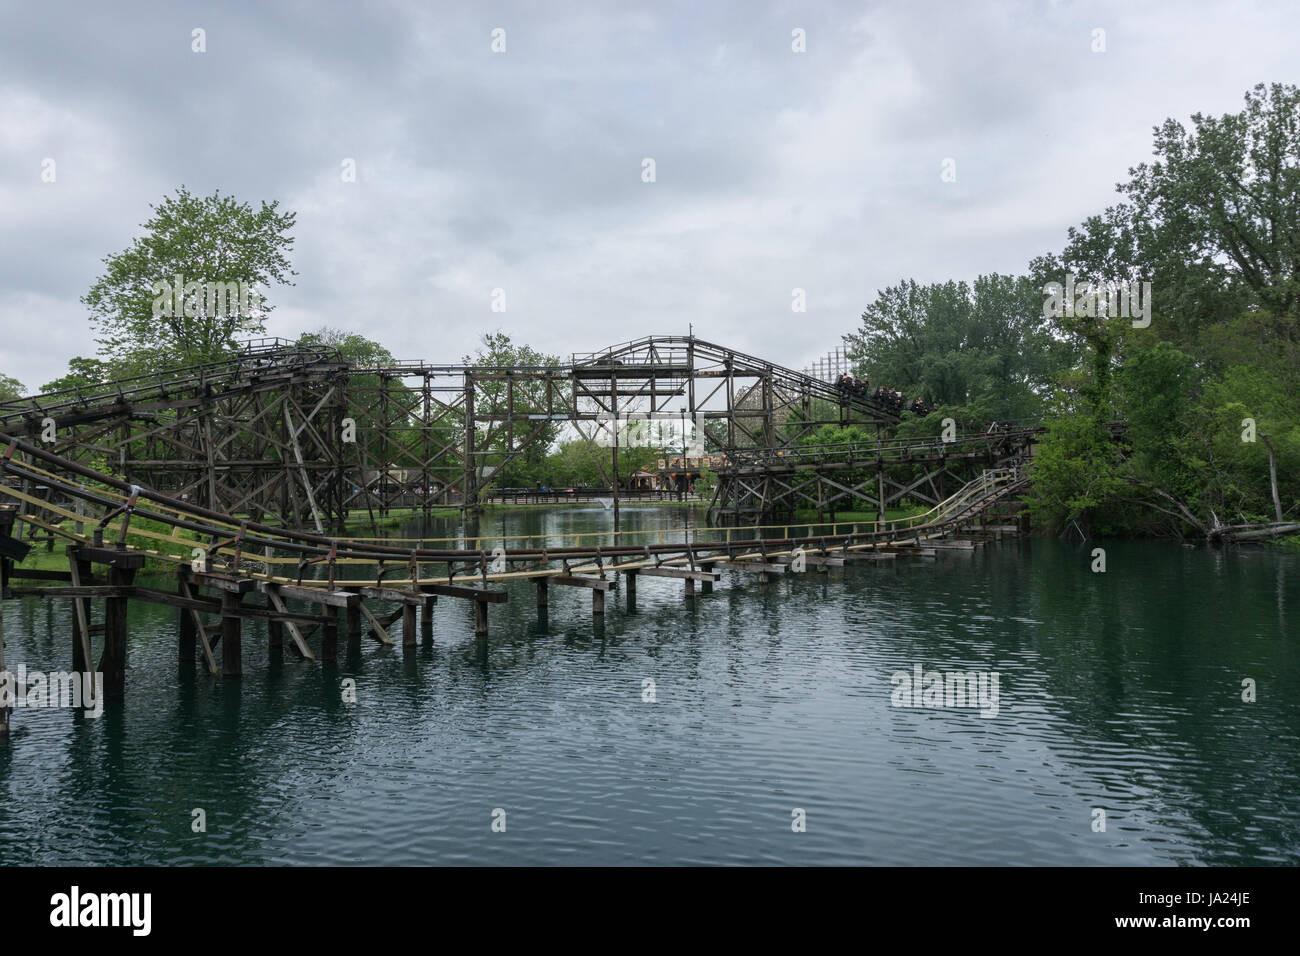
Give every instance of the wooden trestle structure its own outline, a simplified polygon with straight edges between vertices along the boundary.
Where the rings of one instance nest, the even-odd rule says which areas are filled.
[[[396,643],[389,630],[399,620],[403,647],[432,639],[434,603],[441,597],[474,602],[476,634],[487,635],[489,605],[508,600],[502,582],[532,580],[543,608],[551,585],[591,590],[595,614],[604,613],[605,596],[621,575],[631,595],[640,575],[680,579],[691,593],[697,582],[709,590],[723,567],[756,574],[761,580],[799,566],[822,567],[924,551],[937,540],[965,528],[998,503],[1022,490],[1027,480],[1019,466],[985,471],[921,516],[884,522],[749,528],[712,527],[685,531],[609,532],[567,536],[562,547],[550,540],[473,538],[424,542],[415,547],[371,539],[348,539],[271,526],[132,483],[17,436],[0,434],[0,493],[15,500],[0,516],[0,588],[5,598],[71,599],[75,611],[71,645],[73,670],[103,673],[105,699],[125,695],[128,642],[126,609],[130,601],[158,603],[177,609],[179,654],[182,661],[200,659],[212,674],[236,679],[243,673],[242,621],[267,621],[271,649],[326,663],[337,661],[339,638]],[[68,571],[24,569],[23,523],[65,542]],[[175,570],[158,582],[140,575],[148,559]],[[95,602],[103,602],[102,624],[93,624]],[[94,635],[103,637],[97,664],[92,652]]]
[[[318,532],[341,531],[349,513],[386,514],[397,507],[414,507],[424,515],[448,505],[474,512],[512,459],[542,450],[561,427],[611,446],[607,484],[617,490],[618,433],[632,422],[673,422],[694,430],[695,444],[726,455],[754,452],[774,457],[824,424],[861,424],[881,429],[897,422],[896,414],[866,397],[849,394],[820,379],[693,337],[652,336],[596,352],[572,355],[567,363],[536,367],[500,367],[397,361],[366,367],[345,362],[334,349],[301,347],[278,340],[257,340],[223,361],[25,398],[0,401],[0,432],[40,444],[47,452],[214,511]]]

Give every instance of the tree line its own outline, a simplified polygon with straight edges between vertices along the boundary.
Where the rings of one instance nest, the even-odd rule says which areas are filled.
[[[857,374],[938,406],[925,420],[905,420],[901,433],[938,434],[942,419],[1041,419],[1048,429],[1033,458],[1030,509],[1038,522],[1059,530],[1076,522],[1088,534],[1214,535],[1232,525],[1300,520],[1300,112],[1300,90],[1290,84],[1258,85],[1246,93],[1243,110],[1221,116],[1193,114],[1189,125],[1169,118],[1154,130],[1153,159],[1130,168],[1115,204],[1068,230],[1062,251],[1035,257],[1020,276],[989,275],[924,285],[908,279],[881,291],[844,341]],[[1120,294],[1150,282],[1149,313],[1140,321],[1109,305]],[[1046,308],[1050,298],[1068,283],[1078,297],[1068,309]],[[1126,425],[1119,441],[1108,424]]]

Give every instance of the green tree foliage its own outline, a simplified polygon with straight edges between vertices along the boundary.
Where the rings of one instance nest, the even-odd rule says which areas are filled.
[[[153,216],[142,225],[145,231],[124,251],[104,258],[106,269],[83,298],[98,334],[101,357],[145,370],[168,364],[190,364],[222,358],[233,349],[236,336],[260,334],[273,307],[263,301],[250,307],[236,296],[239,282],[262,297],[271,283],[290,284],[293,273],[289,262],[295,213],[278,211],[278,202],[262,202],[258,209],[217,192],[207,197],[196,197],[183,186],[153,208]],[[175,301],[172,285],[178,275],[183,283],[194,283]]]
[[[0,399],[7,399],[23,397],[26,395],[26,387],[17,379],[7,375],[0,374]]]
[[[494,381],[483,380],[475,392],[476,416],[502,418],[509,414],[514,416],[537,415],[547,412],[547,389],[545,381],[526,377],[525,370],[554,367],[561,363],[558,357],[544,354],[529,346],[515,343],[508,333],[499,330],[482,335],[480,349],[462,359],[463,364],[482,369],[510,370],[518,373]],[[540,480],[541,467],[559,434],[559,424],[534,420],[514,426],[515,455],[507,455],[510,434],[502,421],[480,426],[475,438],[477,451],[489,453],[480,457],[479,465],[503,468],[496,483],[501,486],[534,487]]]
[[[1129,278],[1150,280],[1162,314],[1182,336],[1192,335],[1226,316],[1259,310],[1293,318],[1300,312],[1300,231],[1295,227],[1300,210],[1300,87],[1280,84],[1258,85],[1246,93],[1244,111],[1219,117],[1193,114],[1191,131],[1172,117],[1155,129],[1154,161],[1129,169],[1130,179],[1118,187],[1127,200],[1071,229],[1061,265],[1078,274],[1103,280]]]
[[[1300,202],[1300,90],[1277,84],[1248,91],[1244,111],[1216,118],[1194,114],[1191,132],[1171,118],[1155,130],[1155,162],[1130,169],[1131,180],[1118,188],[1129,200],[1071,230],[1062,257],[1044,256],[1030,264],[1035,281],[1060,281],[1068,270],[1084,279],[1150,280],[1156,305],[1150,329],[1134,329],[1123,321],[1061,318],[1055,332],[1078,347],[1082,360],[1061,373],[1058,413],[1035,458],[1033,507],[1041,519],[1056,526],[1079,516],[1111,529],[1204,534],[1220,523],[1274,520],[1268,449],[1273,448],[1282,513],[1292,519],[1300,509],[1300,237],[1295,225]],[[1109,417],[1126,421],[1125,459],[1119,464],[1101,452],[1098,425]]]
[[[92,390],[103,385],[119,375],[111,363],[96,358],[73,357],[69,362],[68,373],[40,387],[42,393],[75,389]]]
[[[959,406],[980,405],[993,417],[1007,419],[1031,416],[1041,411],[1053,376],[1061,361],[1062,344],[1051,337],[1048,321],[1043,317],[1043,296],[1029,278],[991,274],[978,277],[973,284],[952,281],[923,286],[910,279],[883,290],[863,314],[860,329],[845,336],[846,349],[859,375],[866,375],[872,388],[882,384],[898,390],[909,399],[920,397],[932,404]]]

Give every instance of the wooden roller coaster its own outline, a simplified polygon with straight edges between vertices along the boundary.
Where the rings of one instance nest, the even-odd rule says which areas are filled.
[[[349,488],[382,505],[385,483],[368,478],[366,456],[381,453],[385,464],[414,454],[430,482],[447,455],[456,459],[465,488],[462,505],[472,507],[492,480],[474,469],[476,441],[504,426],[507,451],[520,449],[512,430],[530,415],[576,423],[610,424],[624,390],[661,412],[683,395],[731,437],[727,460],[737,479],[815,466],[826,477],[856,462],[944,461],[959,453],[925,441],[784,453],[792,442],[828,417],[885,423],[878,411],[839,400],[831,386],[692,339],[649,340],[583,357],[562,368],[507,370],[427,366],[358,370],[326,352],[253,348],[228,363],[5,403],[0,410],[0,505],[0,584],[4,598],[38,597],[73,601],[72,670],[102,673],[106,699],[126,692],[127,605],[138,600],[177,608],[180,657],[229,678],[242,675],[242,620],[266,621],[272,650],[327,663],[336,662],[339,634],[394,644],[390,631],[399,620],[402,646],[432,639],[432,609],[439,596],[473,602],[476,635],[487,635],[489,605],[507,600],[506,581],[532,581],[544,609],[550,585],[588,589],[597,615],[620,576],[633,595],[637,576],[674,578],[709,591],[723,568],[768,576],[922,552],[1025,488],[1025,435],[966,440],[1004,464],[984,469],[922,514],[888,521],[793,523],[644,531],[613,530],[542,538],[460,537],[417,541],[348,538],[324,533],[325,519],[345,516]],[[395,377],[410,371],[420,380],[421,415],[397,425],[381,411],[381,441],[370,441],[350,468],[323,417],[325,408],[362,414],[367,378]],[[431,382],[442,373],[461,377],[460,401],[436,405],[456,414],[463,448],[427,453],[437,418]],[[68,570],[25,567],[36,533],[63,543]],[[547,411],[523,412],[511,389],[533,382]],[[727,400],[713,415],[697,381],[711,382]],[[296,516],[317,528],[284,527],[273,519]],[[744,373],[758,378],[738,392],[735,382]],[[103,637],[97,664],[91,653],[95,636]]]

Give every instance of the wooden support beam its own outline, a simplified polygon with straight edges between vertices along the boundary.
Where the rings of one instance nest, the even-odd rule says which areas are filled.
[[[613,586],[613,582],[609,579],[583,576],[579,575],[555,575],[548,578],[551,583],[567,586],[586,588],[603,592],[610,590]]]
[[[324,610],[328,619],[322,626],[321,662],[333,664],[337,662],[338,653],[337,649],[338,641],[338,623],[337,612],[326,605]]]
[[[629,578],[636,574],[654,577],[672,578],[706,582],[717,582],[722,576],[717,572],[700,569],[665,567],[643,567],[626,573]]]
[[[315,656],[307,644],[304,636],[297,624],[285,619],[285,624],[297,650],[304,659],[315,660]],[[269,604],[283,615],[287,613],[287,608],[279,593],[277,586],[271,585],[262,589],[267,596]]]
[[[82,546],[74,549],[76,559],[82,561],[103,565],[124,570],[138,570],[144,566],[145,556],[137,552],[99,547]]]
[[[43,586],[19,588],[11,588],[8,596],[15,598],[33,597],[38,598],[64,598],[79,599],[128,597],[133,588],[106,584],[93,586]]]
[[[625,571],[626,589],[626,593],[629,599],[634,599],[636,595],[637,570]]]
[[[358,594],[358,600],[347,605],[344,610],[347,632],[348,641],[360,640],[362,633],[362,608],[364,603]]]
[[[745,560],[747,561],[721,561],[713,563],[713,566],[758,573],[785,573],[788,569],[786,565],[775,563]]]
[[[206,664],[210,674],[216,675],[218,671],[209,638],[198,609],[192,607],[189,612],[192,616]],[[192,598],[193,591],[184,571],[182,570],[178,577],[182,598]]]
[[[475,634],[481,636],[486,636],[488,633],[488,601],[484,600],[475,600]]]
[[[404,648],[413,648],[417,646],[416,627],[416,605],[409,603],[403,603],[401,607],[402,617],[402,644]]]
[[[387,631],[384,623],[379,620],[365,603],[361,601],[358,605],[359,614],[364,615],[371,625],[370,635],[374,637],[386,646],[393,646],[394,643]],[[409,608],[413,616],[414,613],[414,605],[403,605],[402,609],[403,613]]]
[[[242,677],[242,625],[240,605],[242,594],[226,591],[222,595],[221,622],[222,676],[227,678]]]
[[[135,574],[135,569],[116,566],[110,566],[109,576],[110,584],[118,593],[116,597],[108,597],[105,602],[105,630],[103,651],[98,669],[103,673],[105,699],[123,699],[125,692],[125,676],[127,653],[127,626],[128,598],[124,595],[129,589]]]
[[[189,575],[195,585],[238,595],[249,593],[256,588],[257,582],[248,578],[239,578],[229,575],[211,572],[189,572]]]
[[[546,577],[536,577],[537,597],[537,603],[539,608],[544,610],[548,607],[549,584],[549,579]]]
[[[180,663],[190,665],[195,662],[197,645],[197,632],[196,615],[191,609],[184,607],[179,607],[177,611],[178,619],[178,656]],[[178,575],[178,591],[183,590],[185,583],[182,571]]]
[[[433,638],[433,622],[434,609],[437,599],[434,595],[425,597],[423,607],[421,613],[421,637],[424,642],[432,643]]]
[[[89,603],[82,599],[74,599],[74,640],[73,671],[93,674],[93,659],[90,641]],[[90,563],[77,557],[74,548],[70,546],[66,550],[70,566],[69,579],[75,587],[90,577]],[[92,677],[90,687],[95,684]]]
[[[356,592],[341,590],[330,591],[324,588],[317,588],[269,582],[257,582],[257,588],[265,593],[270,593],[270,589],[274,589],[283,600],[298,600],[321,605],[332,608],[347,608],[356,606],[361,600],[361,595]]]
[[[504,603],[509,598],[504,590],[490,590],[485,588],[443,584],[420,585],[422,591],[433,594],[474,600],[481,603]]]
[[[805,564],[809,567],[843,567],[845,563],[844,558],[838,555],[834,556],[806,554],[803,556]],[[787,555],[772,559],[776,562],[788,566],[793,562],[793,556]]]
[[[423,603],[425,596],[415,591],[381,587],[367,587],[356,588],[356,592],[364,598],[371,598],[379,600],[405,603],[409,603],[417,606]]]
[[[592,609],[594,615],[603,615],[605,611],[605,594],[608,589],[596,588],[592,590]]]

